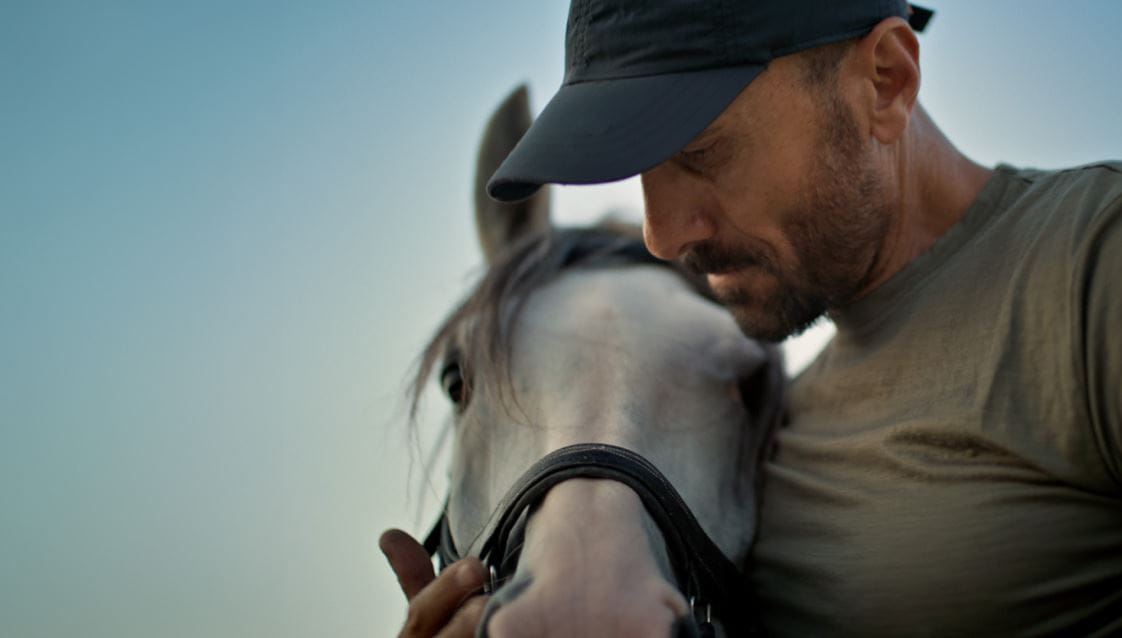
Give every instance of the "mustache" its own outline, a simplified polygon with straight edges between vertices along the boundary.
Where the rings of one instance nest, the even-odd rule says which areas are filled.
[[[710,274],[727,273],[754,267],[773,273],[777,272],[776,264],[770,252],[763,247],[741,247],[735,248],[708,241],[694,245],[679,261],[686,269],[701,277]]]

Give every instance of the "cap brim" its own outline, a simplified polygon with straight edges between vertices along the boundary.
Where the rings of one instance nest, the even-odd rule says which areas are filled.
[[[684,147],[709,125],[767,65],[761,64],[680,73],[578,83],[562,86],[486,185],[489,196],[500,201],[518,201],[529,197],[545,183],[584,184],[610,182],[633,176],[657,165]]]

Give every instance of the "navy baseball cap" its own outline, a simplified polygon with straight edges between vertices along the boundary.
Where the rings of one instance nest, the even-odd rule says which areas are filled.
[[[545,183],[589,184],[614,181],[632,176],[657,165],[681,149],[709,125],[774,58],[818,46],[866,35],[881,20],[894,16],[906,18],[920,32],[933,12],[898,0],[572,0],[568,19],[565,57],[566,71],[562,86],[486,185],[489,194],[498,201],[518,201],[529,197]]]

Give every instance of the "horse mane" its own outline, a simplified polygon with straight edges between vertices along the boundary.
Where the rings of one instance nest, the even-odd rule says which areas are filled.
[[[440,326],[421,354],[409,390],[411,418],[416,418],[421,395],[438,361],[443,366],[454,357],[460,359],[466,397],[471,395],[473,374],[484,370],[497,381],[501,399],[506,396],[505,389],[512,387],[511,368],[511,342],[515,326],[531,294],[555,279],[563,272],[577,268],[603,268],[622,265],[649,264],[666,267],[680,274],[700,295],[717,303],[704,279],[674,263],[660,260],[646,250],[637,227],[607,220],[593,227],[553,228],[528,235],[515,243],[494,262],[473,289]],[[458,331],[468,321],[473,321],[471,339],[463,345],[464,352],[451,351],[449,347]]]

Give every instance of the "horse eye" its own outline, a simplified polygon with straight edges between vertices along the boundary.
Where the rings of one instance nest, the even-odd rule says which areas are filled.
[[[445,366],[441,373],[440,378],[441,385],[445,393],[454,404],[460,407],[463,407],[465,396],[465,384],[460,366],[458,362],[452,362]]]

